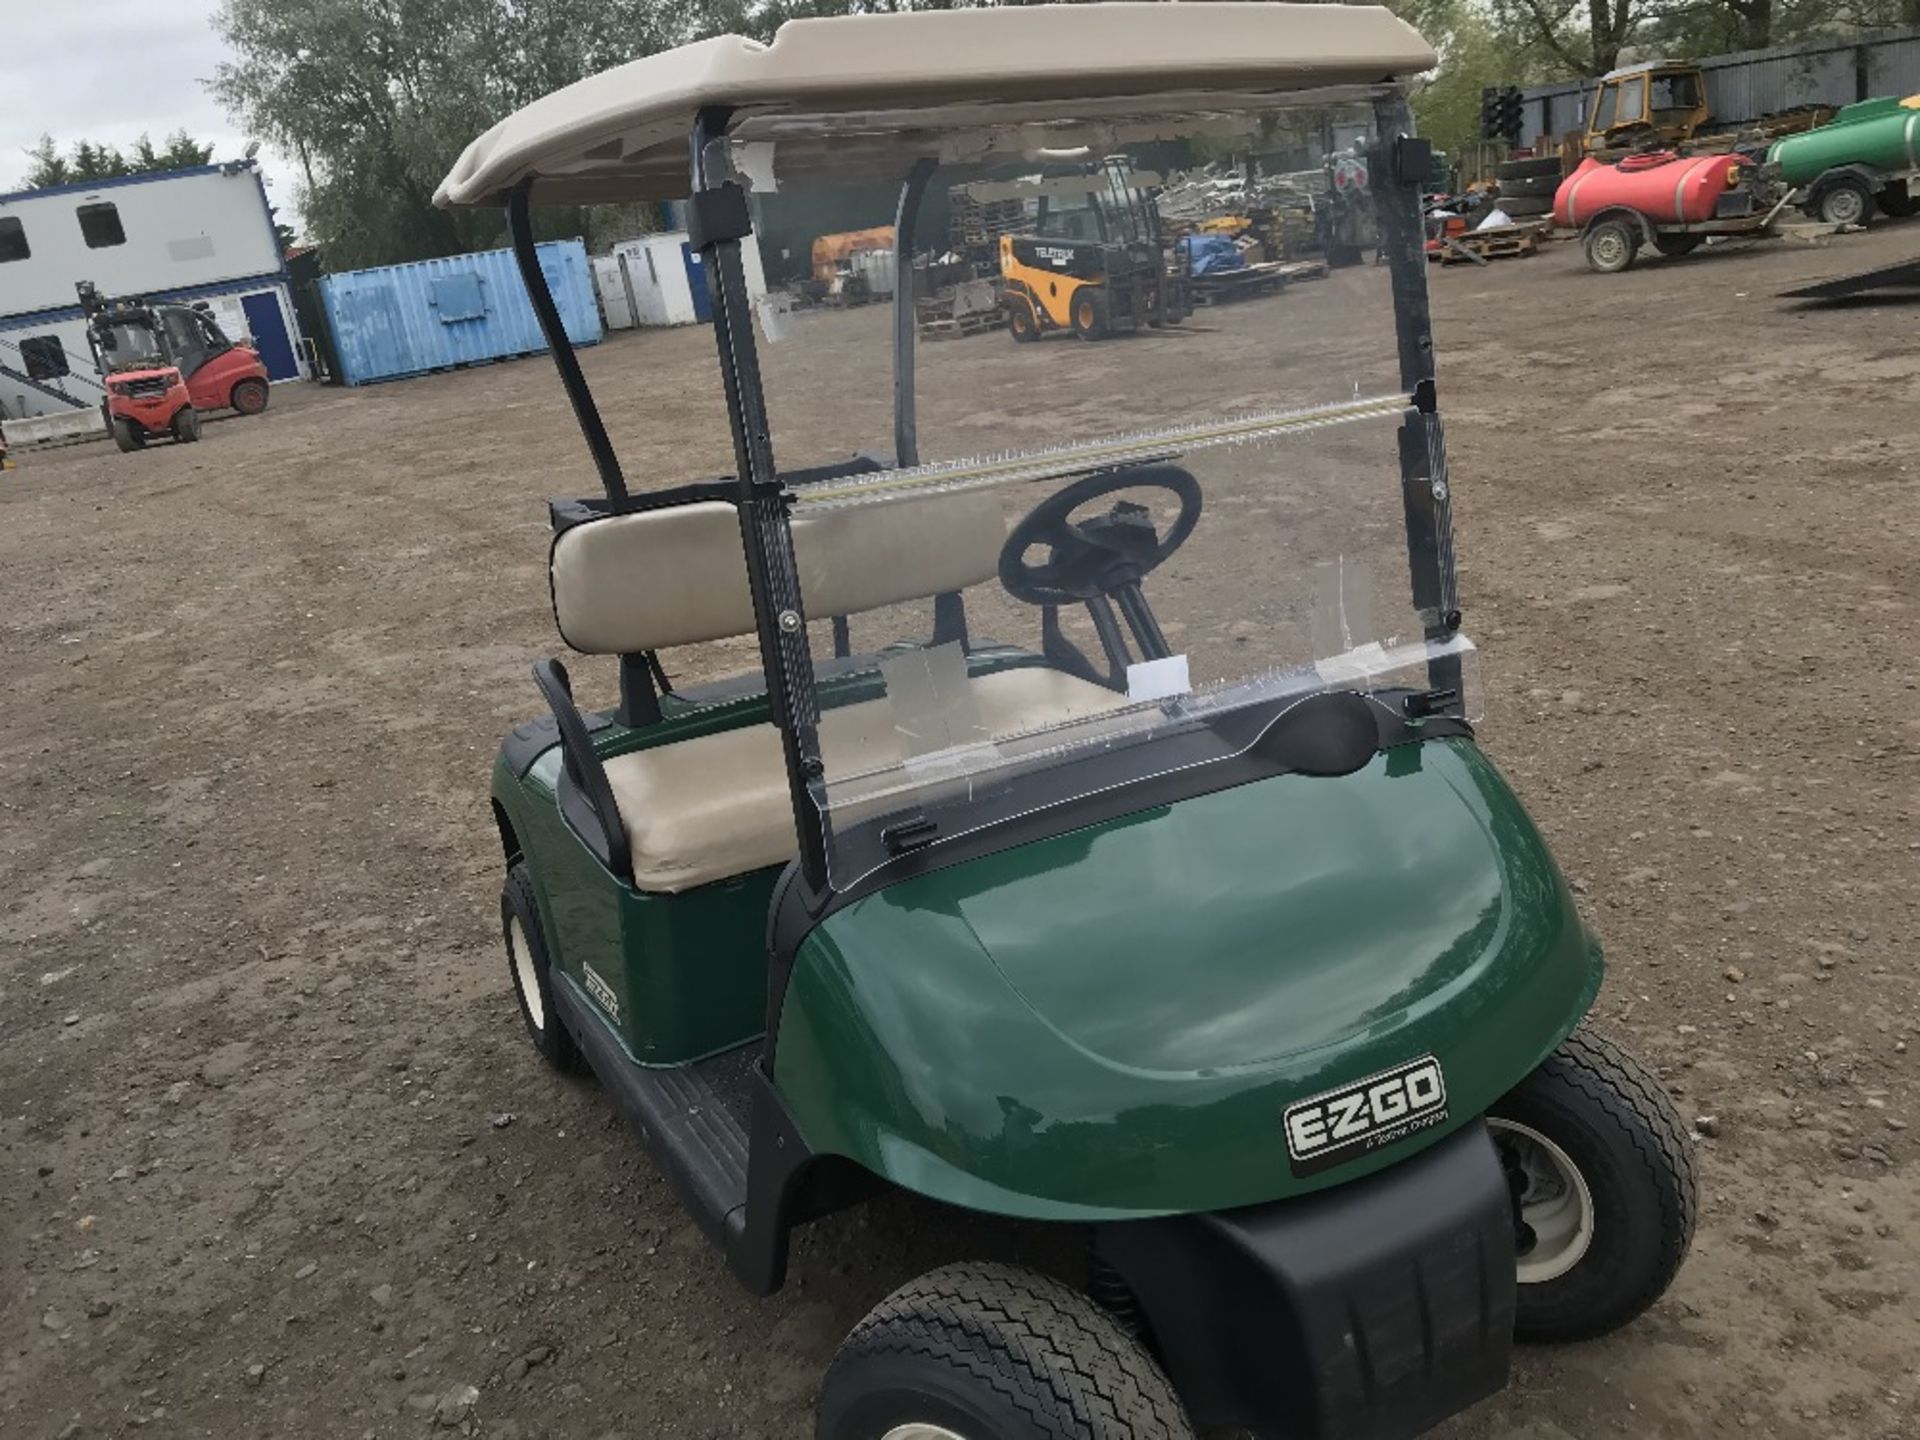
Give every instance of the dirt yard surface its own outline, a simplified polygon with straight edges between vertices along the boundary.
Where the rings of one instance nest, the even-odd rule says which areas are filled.
[[[792,1437],[809,1433],[813,1387],[843,1332],[895,1283],[946,1259],[1006,1253],[1064,1265],[1053,1239],[896,1197],[800,1232],[788,1288],[767,1302],[740,1292],[597,1089],[543,1071],[522,1035],[497,938],[498,853],[486,806],[487,769],[501,732],[539,709],[526,667],[558,647],[547,605],[543,496],[592,493],[593,480],[550,368],[536,360],[353,391],[283,386],[265,418],[210,422],[203,443],[124,456],[101,444],[28,457],[0,483],[0,917],[0,1435],[406,1436],[444,1427],[494,1437]],[[1447,1428],[1453,1439],[1920,1437],[1920,1000],[1913,948],[1920,902],[1920,307],[1800,311],[1772,296],[1793,282],[1893,262],[1920,247],[1920,226],[1890,226],[1822,248],[1775,246],[1589,276],[1573,249],[1433,274],[1468,629],[1483,645],[1492,701],[1483,738],[1552,841],[1610,955],[1599,1019],[1661,1071],[1697,1132],[1703,1208],[1693,1254],[1668,1298],[1615,1339],[1519,1356],[1510,1391]],[[585,356],[632,472],[669,481],[731,463],[717,435],[710,332],[622,335]],[[885,436],[836,430],[855,363],[826,326],[791,428],[853,447]],[[1343,323],[1339,278],[1265,302],[1296,336]],[[991,386],[1016,349],[1003,334],[953,342],[927,363]],[[1222,310],[1194,322],[1217,341],[1184,383],[1216,387],[1253,321]],[[1112,367],[1160,338],[1022,350],[1029,368]]]

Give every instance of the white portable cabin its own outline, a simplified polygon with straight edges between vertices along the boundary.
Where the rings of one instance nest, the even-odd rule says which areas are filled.
[[[283,258],[259,172],[253,162],[245,161],[0,195],[0,410],[9,418],[98,410],[101,397],[75,284],[90,280],[104,297],[140,297],[153,302],[206,302],[226,335],[257,347],[273,380],[304,378],[306,371]]]
[[[651,327],[705,323],[711,320],[711,308],[700,256],[691,248],[686,231],[673,231],[647,235],[615,244],[612,256],[623,265],[626,294],[631,297],[633,324]],[[756,298],[766,295],[766,284],[757,246],[749,239],[742,244],[743,264],[749,295]]]
[[[606,328],[612,330],[633,328],[635,324],[634,301],[625,272],[624,257],[616,254],[591,257],[590,266],[595,290]]]

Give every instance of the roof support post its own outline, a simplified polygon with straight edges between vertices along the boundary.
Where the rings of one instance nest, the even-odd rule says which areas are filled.
[[[617,503],[629,498],[624,476],[585,378],[547,285],[540,265],[530,220],[530,180],[509,191],[506,207],[511,243],[517,265],[562,382],[608,498]]]
[[[814,893],[826,889],[826,819],[809,786],[825,772],[818,739],[819,716],[809,644],[788,517],[789,498],[776,471],[739,240],[747,234],[745,200],[737,181],[711,164],[710,148],[723,139],[730,113],[724,106],[699,110],[691,131],[691,237],[703,257],[712,303],[713,325],[734,444],[738,481],[737,509],[771,713],[780,731],[796,831],[801,878]]]
[[[1434,379],[1434,349],[1427,279],[1421,199],[1431,161],[1431,145],[1414,137],[1412,119],[1404,98],[1397,93],[1374,102],[1375,137],[1368,151],[1368,176],[1382,260],[1388,270],[1394,303],[1401,384],[1412,401],[1398,436],[1412,601],[1430,641],[1446,641],[1460,628],[1446,453]],[[1437,690],[1459,690],[1460,666],[1450,656],[1430,664],[1430,685]]]

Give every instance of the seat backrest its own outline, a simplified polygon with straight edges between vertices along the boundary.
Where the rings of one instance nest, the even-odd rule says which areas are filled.
[[[755,624],[737,510],[726,502],[708,501],[585,520],[556,534],[549,559],[554,614],[561,637],[575,650],[593,654],[634,654],[753,633]],[[846,509],[794,515],[791,530],[806,611],[812,620],[840,617],[963,589],[994,576],[1007,531],[998,491],[987,490],[890,500]]]

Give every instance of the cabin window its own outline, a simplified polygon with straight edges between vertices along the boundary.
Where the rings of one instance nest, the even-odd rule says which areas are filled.
[[[106,201],[79,206],[76,212],[85,243],[89,249],[105,248],[122,245],[127,239],[115,205]]]
[[[0,264],[28,259],[31,253],[21,221],[14,217],[0,216]]]
[[[67,376],[70,370],[63,343],[57,334],[22,337],[19,343],[19,349],[25,371],[31,380],[45,381]]]

